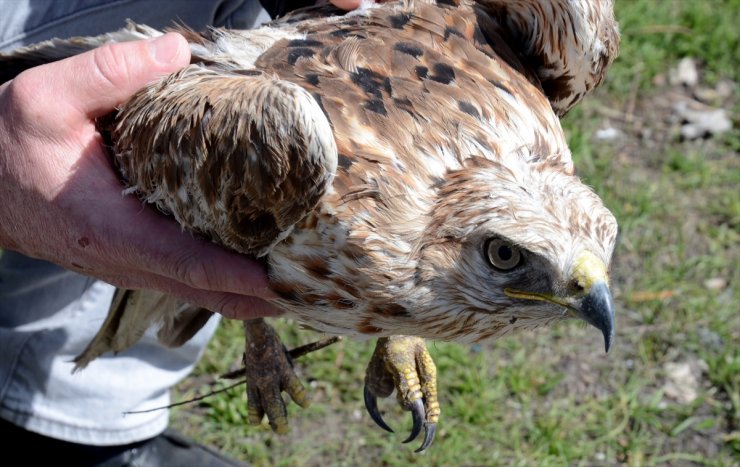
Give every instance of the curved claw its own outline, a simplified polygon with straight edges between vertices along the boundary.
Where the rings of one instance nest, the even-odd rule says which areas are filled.
[[[426,450],[433,443],[436,432],[436,423],[425,424],[425,433],[424,440],[422,444],[419,448],[414,451],[416,453],[420,453]]]
[[[391,433],[395,432],[384,422],[384,421],[377,407],[377,399],[370,391],[366,384],[364,387],[364,400],[366,409],[369,414],[374,422],[380,427],[385,430]]]
[[[417,438],[421,431],[425,418],[425,410],[423,402],[421,398],[414,400],[410,409],[412,414],[413,424],[411,433],[407,439],[402,442],[407,444]]]
[[[422,444],[415,452],[419,453],[427,449],[433,443],[436,431],[436,426],[440,413],[440,407],[437,395],[436,368],[423,339],[418,337],[397,335],[378,339],[374,353],[368,365],[365,380],[365,404],[369,414],[378,425],[387,431],[392,432],[382,419],[377,408],[377,397],[390,397],[395,389],[398,402],[406,411],[411,411],[413,424],[410,435],[402,443],[408,443],[418,438],[423,427],[425,432]]]

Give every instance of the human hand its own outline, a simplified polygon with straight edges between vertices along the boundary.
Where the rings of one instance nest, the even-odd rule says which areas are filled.
[[[101,279],[122,288],[159,290],[231,318],[247,319],[280,313],[263,299],[273,297],[263,267],[250,259],[234,254],[182,231],[177,223],[146,206],[134,197],[121,195],[124,188],[114,172],[95,126],[94,119],[111,111],[150,81],[179,69],[190,62],[189,46],[181,35],[171,33],[153,40],[108,45],[74,57],[28,70],[0,87],[0,247],[50,261],[72,270]]]
[[[361,0],[330,0],[330,4],[331,3],[338,8],[345,10],[352,10],[357,8],[360,6]]]

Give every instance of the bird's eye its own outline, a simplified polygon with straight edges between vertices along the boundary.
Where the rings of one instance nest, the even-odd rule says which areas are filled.
[[[484,252],[490,265],[499,270],[504,271],[508,271],[513,269],[521,263],[522,257],[520,250],[509,241],[499,238],[492,238],[487,241],[485,245]]]

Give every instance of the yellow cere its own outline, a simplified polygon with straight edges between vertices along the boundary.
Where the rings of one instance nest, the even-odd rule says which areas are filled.
[[[588,292],[594,284],[603,282],[608,285],[608,278],[605,263],[589,251],[583,251],[578,257],[575,262],[573,270],[572,277],[582,289]]]

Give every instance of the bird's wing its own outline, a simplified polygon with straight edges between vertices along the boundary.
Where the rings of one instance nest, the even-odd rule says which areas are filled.
[[[520,55],[525,64],[535,71],[556,114],[562,116],[601,83],[619,51],[619,30],[613,11],[613,0],[480,0],[477,7],[486,11],[502,36]]]
[[[331,127],[319,106],[309,93],[298,86],[251,70],[213,70],[197,65],[191,65],[138,93],[122,107],[106,132],[110,134],[116,161],[131,190],[173,217],[185,228],[241,253],[262,256],[276,243],[289,234],[292,226],[311,211],[331,182],[336,168],[337,154]]]

